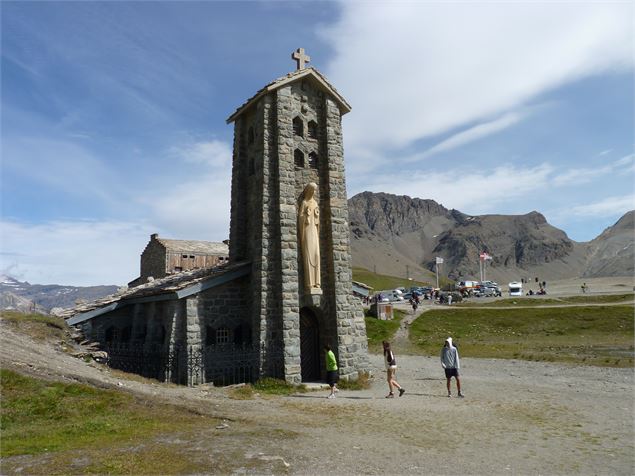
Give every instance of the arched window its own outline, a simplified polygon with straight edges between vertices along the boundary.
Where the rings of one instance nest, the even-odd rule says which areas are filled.
[[[304,168],[304,164],[305,160],[304,154],[301,150],[297,149],[294,152],[294,162],[296,167],[300,168]]]
[[[318,169],[318,156],[315,152],[311,152],[310,154],[309,152],[309,167],[314,169]]]
[[[230,342],[231,334],[231,330],[225,327],[223,327],[216,330],[216,344],[225,344]]]
[[[317,139],[318,137],[317,123],[313,120],[308,123],[308,137],[311,139]]]
[[[295,117],[293,120],[293,126],[294,134],[297,136],[304,137],[304,125],[303,120],[299,117]]]

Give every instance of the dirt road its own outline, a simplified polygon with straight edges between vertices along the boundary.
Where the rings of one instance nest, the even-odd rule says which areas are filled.
[[[0,341],[0,361],[2,366],[49,378],[90,382],[197,408],[203,412],[226,418],[228,427],[222,430],[212,428],[192,434],[164,435],[153,444],[172,445],[193,459],[200,460],[208,473],[325,474],[594,474],[629,475],[635,473],[633,369],[582,367],[530,362],[477,359],[462,359],[465,399],[446,398],[444,378],[437,357],[413,357],[400,355],[400,347],[395,346],[399,368],[396,376],[407,391],[403,398],[387,399],[381,356],[371,356],[376,376],[369,391],[341,392],[335,400],[325,399],[326,391],[242,401],[229,398],[229,390],[207,387],[189,388],[127,380],[100,366],[86,364],[51,347],[39,345],[3,326]],[[49,455],[10,458],[3,461],[3,474],[29,474],[29,466],[44,462]],[[222,470],[217,465],[220,457],[228,463]]]

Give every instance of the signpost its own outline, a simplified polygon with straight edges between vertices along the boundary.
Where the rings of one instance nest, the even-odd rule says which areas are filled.
[[[435,267],[436,271],[436,288],[439,288],[439,275],[438,271],[439,265],[443,263],[444,259],[440,257],[436,257]]]

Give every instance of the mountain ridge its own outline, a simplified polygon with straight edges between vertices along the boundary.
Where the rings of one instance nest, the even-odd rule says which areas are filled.
[[[577,242],[569,238],[565,232],[549,224],[544,215],[536,211],[521,215],[488,214],[484,215],[468,215],[454,209],[450,210],[432,200],[383,193],[363,192],[348,199],[351,234],[351,246],[354,265],[386,274],[431,276],[434,272],[436,256],[443,258],[442,273],[452,279],[467,278],[479,278],[479,254],[485,250],[494,258],[486,264],[488,276],[502,281],[527,278],[559,279],[573,277],[628,276],[633,274],[633,212],[628,212],[617,223],[589,242]]]

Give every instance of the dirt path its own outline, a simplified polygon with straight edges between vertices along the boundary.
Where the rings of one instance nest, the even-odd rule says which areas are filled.
[[[260,398],[244,401],[230,399],[228,390],[205,386],[190,388],[125,379],[102,366],[86,364],[49,346],[39,345],[3,326],[0,338],[0,361],[2,366],[49,378],[89,382],[196,408],[200,411],[228,419],[228,427],[221,431],[211,427],[192,434],[165,435],[153,443],[175,446],[190,458],[209,462],[209,473],[218,473],[217,461],[222,457],[231,463],[231,473],[304,474],[593,474],[630,475],[635,471],[633,369],[612,369],[489,359],[462,359],[465,399],[448,399],[438,358],[402,355],[398,344],[405,334],[400,332],[395,344],[399,365],[397,377],[407,391],[403,398],[385,399],[386,389],[381,355],[371,355],[375,378],[370,389],[356,392],[341,391],[337,399],[328,400],[324,391],[286,397]],[[3,474],[28,474],[30,465],[45,462],[48,455],[9,458],[2,462]]]

